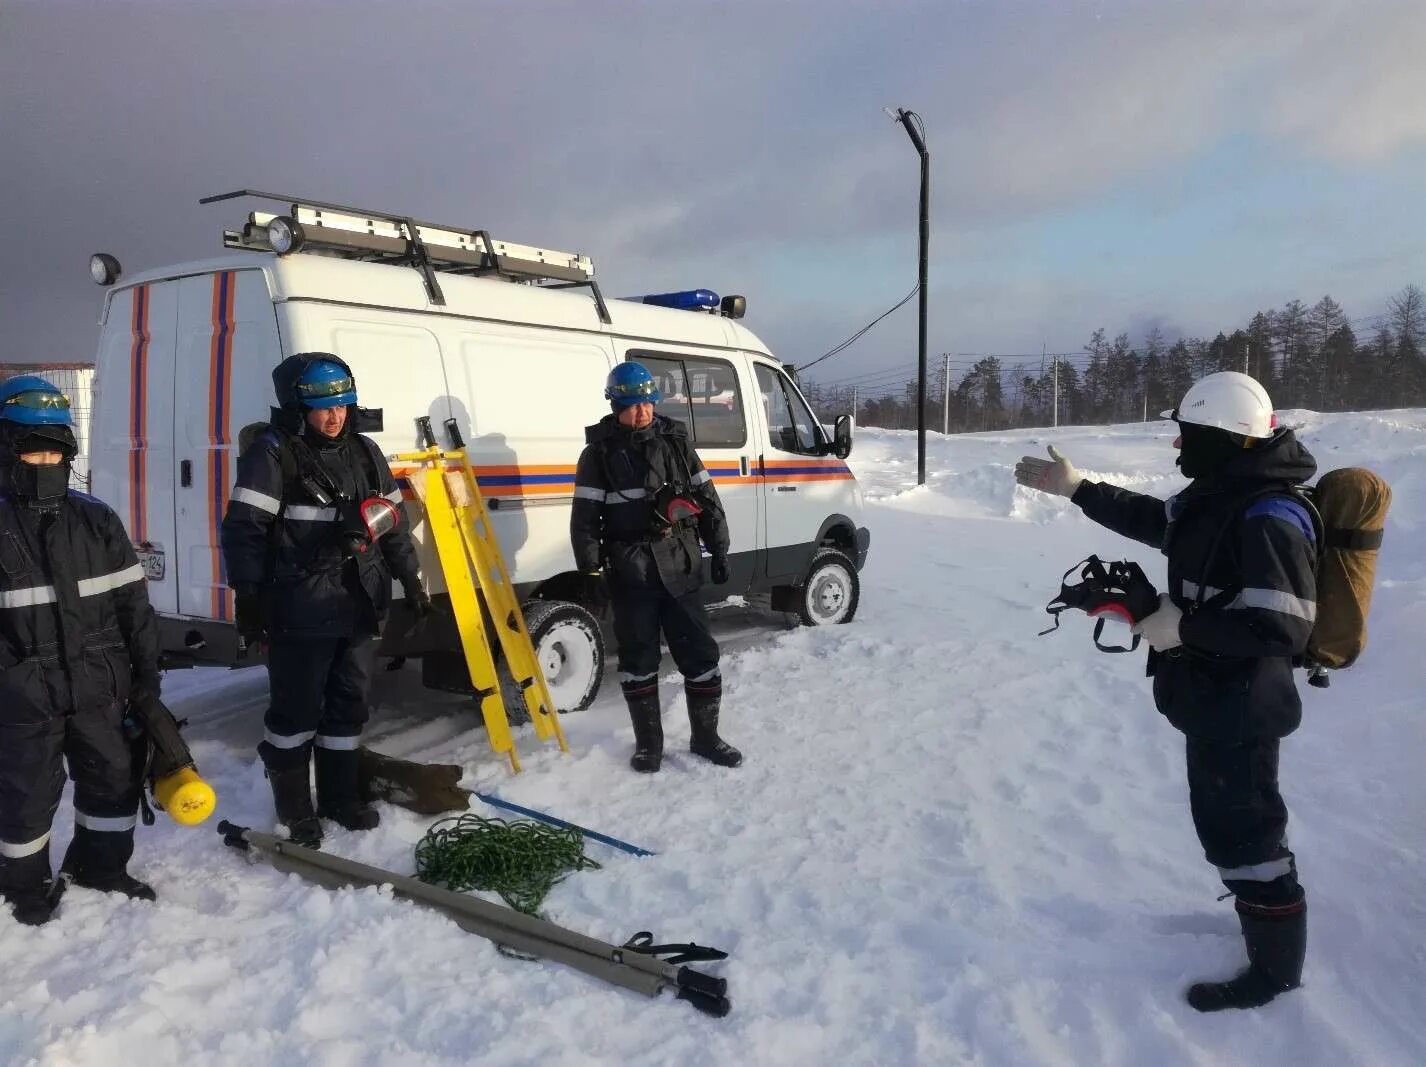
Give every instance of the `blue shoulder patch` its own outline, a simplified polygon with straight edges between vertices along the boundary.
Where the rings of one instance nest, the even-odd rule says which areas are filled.
[[[1316,533],[1312,520],[1305,507],[1298,501],[1287,497],[1275,496],[1259,500],[1251,505],[1244,516],[1245,520],[1257,518],[1274,518],[1299,528],[1308,541],[1315,543]]]

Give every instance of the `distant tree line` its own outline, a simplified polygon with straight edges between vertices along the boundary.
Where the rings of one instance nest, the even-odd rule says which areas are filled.
[[[1155,327],[1135,346],[1124,332],[1110,339],[1103,328],[1095,331],[1081,353],[1030,362],[1020,357],[1009,367],[1001,356],[986,355],[951,371],[948,420],[951,433],[1061,424],[1096,424],[1137,421],[1173,408],[1195,379],[1220,370],[1245,371],[1264,383],[1278,408],[1307,408],[1324,411],[1426,406],[1426,292],[1411,284],[1389,299],[1385,313],[1354,322],[1329,295],[1310,307],[1295,299],[1280,309],[1256,312],[1244,327],[1209,338],[1182,338],[1170,341]],[[913,379],[854,390],[854,384],[801,383],[822,418],[852,410],[854,394],[859,425],[898,428],[915,428],[917,381]],[[939,431],[946,417],[943,398],[947,395],[944,362],[929,383],[927,425]]]

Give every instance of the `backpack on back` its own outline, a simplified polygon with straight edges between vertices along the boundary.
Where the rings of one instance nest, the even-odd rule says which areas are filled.
[[[1315,486],[1307,487],[1304,495],[1320,516],[1323,536],[1318,548],[1317,585],[1317,615],[1308,644],[1306,657],[1313,685],[1324,685],[1326,680],[1319,670],[1350,668],[1364,649],[1367,637],[1366,619],[1370,608],[1378,558],[1392,493],[1386,481],[1366,468],[1342,468],[1323,475]]]

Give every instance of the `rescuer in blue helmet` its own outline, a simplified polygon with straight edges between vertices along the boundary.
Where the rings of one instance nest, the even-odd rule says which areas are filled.
[[[703,569],[700,539],[711,555],[710,576],[715,585],[728,583],[729,531],[718,494],[682,423],[653,411],[662,398],[653,374],[638,362],[622,362],[609,373],[604,393],[612,413],[586,430],[587,444],[578,462],[570,532],[576,563],[583,573],[605,575],[614,617],[621,683],[635,733],[634,770],[647,773],[660,770],[663,743],[658,677],[661,632],[683,677],[691,729],[691,752],[721,766],[736,767],[743,756],[717,734],[722,691],[718,645],[712,637],[702,599]]]
[[[24,374],[0,383],[0,892],[19,922],[36,926],[50,919],[67,884],[153,901],[154,889],[129,875],[143,769],[122,725],[127,713],[161,713],[158,631],[144,576],[124,524],[105,503],[69,489],[71,465],[77,453],[68,398],[45,378]],[[75,831],[56,883],[50,868],[50,829],[61,799],[66,765],[74,782]]]
[[[222,544],[239,634],[247,641],[267,640],[270,701],[259,751],[271,783],[278,818],[297,842],[315,846],[322,838],[321,817],[354,831],[378,826],[380,816],[360,795],[358,768],[359,739],[369,713],[370,683],[380,634],[392,606],[392,579],[401,582],[406,614],[421,619],[431,610],[402,510],[402,494],[378,445],[355,429],[357,387],[350,366],[333,353],[315,352],[291,356],[272,371],[278,403],[271,422],[239,456],[236,482],[222,526]],[[311,781],[315,763],[316,808]]]

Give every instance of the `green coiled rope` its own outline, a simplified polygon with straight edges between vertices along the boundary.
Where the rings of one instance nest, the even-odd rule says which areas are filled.
[[[582,836],[575,830],[559,828],[532,821],[507,821],[467,813],[441,820],[431,827],[414,848],[418,879],[461,893],[472,889],[496,892],[511,908],[533,916],[551,890],[571,872],[599,868],[599,864],[584,855]]]

